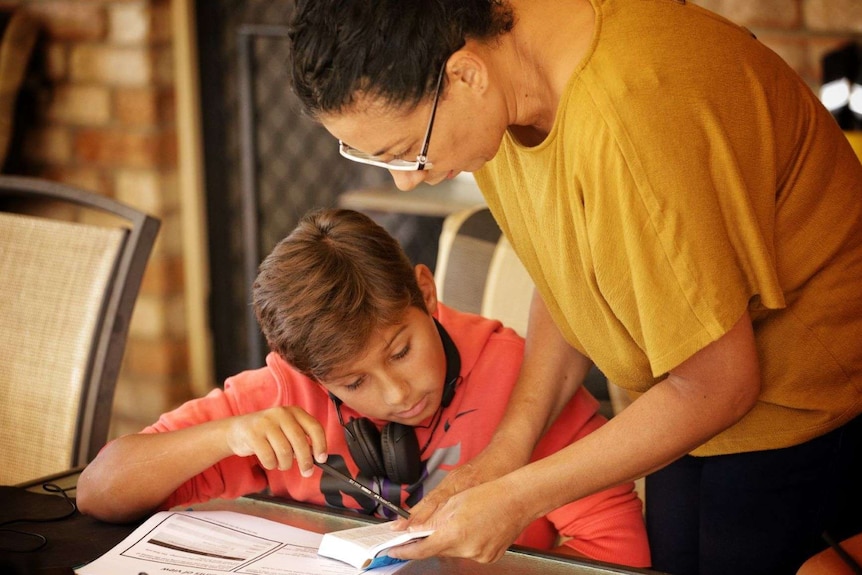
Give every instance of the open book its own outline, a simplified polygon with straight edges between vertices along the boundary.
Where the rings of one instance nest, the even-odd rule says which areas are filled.
[[[321,555],[342,561],[360,569],[372,569],[400,561],[390,557],[385,553],[390,548],[429,536],[433,531],[394,531],[389,523],[381,523],[327,533],[323,537],[317,553]]]

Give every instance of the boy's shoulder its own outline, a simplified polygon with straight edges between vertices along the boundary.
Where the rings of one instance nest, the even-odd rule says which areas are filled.
[[[326,403],[326,395],[321,393],[318,385],[297,371],[276,353],[271,352],[266,358],[266,366],[241,372],[227,379],[224,386],[224,391],[242,412],[258,411],[272,407],[288,405],[312,405],[318,402]]]
[[[441,305],[438,319],[453,339],[462,355],[477,355],[496,351],[498,347],[506,347],[510,346],[523,348],[524,338],[511,328],[504,326],[499,320],[485,317],[477,314],[460,311]]]

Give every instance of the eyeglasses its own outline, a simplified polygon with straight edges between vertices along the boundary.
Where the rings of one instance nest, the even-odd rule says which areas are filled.
[[[445,62],[438,76],[431,114],[421,150],[415,161],[409,161],[398,159],[383,161],[372,155],[353,148],[339,139],[339,153],[344,157],[353,161],[396,171],[420,171],[433,165],[427,162],[427,153],[439,99],[440,91],[445,71]]]

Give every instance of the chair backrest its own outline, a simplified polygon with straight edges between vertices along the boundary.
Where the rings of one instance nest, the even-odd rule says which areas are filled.
[[[106,442],[115,386],[127,338],[128,329],[142,276],[159,228],[159,220],[106,197],[56,183],[31,178],[0,176],[0,484],[17,483],[88,463]],[[56,218],[56,213],[81,213],[83,222]]]
[[[509,243],[501,231],[487,207],[479,206],[455,212],[446,217],[439,241],[437,264],[435,275],[439,299],[450,307],[500,320],[523,336],[526,332],[529,309],[533,291],[533,282]]]
[[[530,305],[534,288],[534,283],[506,237],[501,235],[497,243],[488,271],[482,302],[481,315],[498,319],[505,325],[512,328],[522,336],[526,336]]]
[[[478,314],[481,313],[488,271],[496,249],[498,240],[502,236],[501,231],[487,208],[479,206],[454,212],[445,218],[439,240],[435,276],[439,299],[448,305],[459,310]]]

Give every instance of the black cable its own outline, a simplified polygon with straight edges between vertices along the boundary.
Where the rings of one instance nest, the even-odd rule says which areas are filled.
[[[75,486],[65,489],[53,483],[45,483],[41,486],[44,491],[52,493],[59,493],[70,507],[70,510],[61,515],[47,518],[34,518],[22,517],[0,522],[0,532],[10,533],[26,538],[36,539],[32,546],[12,547],[0,544],[0,550],[14,552],[34,552],[43,548],[48,542],[47,538],[41,534],[35,533],[21,529],[14,529],[6,527],[15,523],[41,523],[59,521],[70,517],[76,513],[77,507],[74,501],[68,496],[67,491],[75,490]]]

